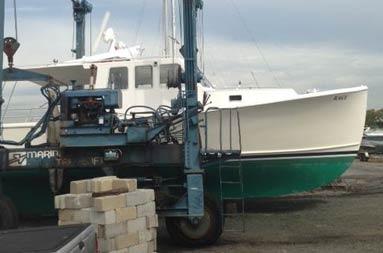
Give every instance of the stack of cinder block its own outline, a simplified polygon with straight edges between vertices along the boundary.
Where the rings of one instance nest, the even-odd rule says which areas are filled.
[[[59,211],[59,226],[92,223],[96,228],[99,246],[101,252],[131,253],[151,253],[156,251],[156,229],[158,226],[158,218],[155,211],[154,191],[147,189],[137,189],[137,181],[134,179],[121,179],[114,177],[104,177],[87,180],[75,181],[71,182],[70,189],[70,194],[56,196],[55,201],[55,206]]]

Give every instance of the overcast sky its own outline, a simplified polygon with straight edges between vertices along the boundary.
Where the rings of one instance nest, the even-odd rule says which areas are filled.
[[[322,0],[318,1],[308,0],[206,0],[204,9],[206,74],[212,82],[219,86],[234,85],[240,81],[245,84],[267,87],[277,86],[294,88],[301,93],[308,89],[317,88],[322,90],[365,85],[369,85],[369,108],[383,108],[383,0]],[[71,59],[72,31],[72,22],[71,0],[18,0],[18,14],[19,40],[22,45],[16,57],[16,65],[26,65],[48,63],[55,58],[61,61]],[[109,25],[114,28],[120,39],[129,45],[142,44],[146,55],[159,55],[162,47],[160,24],[161,16],[161,0],[90,0],[93,4],[92,24],[93,40],[97,33],[104,13],[109,10],[112,14]],[[12,1],[6,0],[6,35],[14,37],[14,27]],[[17,93],[21,95],[14,102],[23,101],[28,94],[37,94],[32,87],[27,88],[17,87]]]

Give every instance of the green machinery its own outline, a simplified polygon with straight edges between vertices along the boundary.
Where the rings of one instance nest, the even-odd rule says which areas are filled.
[[[20,142],[1,140],[2,145],[24,145],[24,148],[10,149],[4,147],[0,149],[0,194],[0,227],[7,228],[17,226],[17,211],[21,214],[53,214],[53,195],[68,192],[70,181],[86,178],[108,175],[116,175],[120,177],[136,177],[141,187],[155,188],[157,203],[157,212],[166,218],[167,228],[171,236],[181,243],[194,246],[211,244],[217,240],[222,232],[223,216],[220,189],[223,183],[209,177],[202,168],[201,162],[207,162],[213,157],[217,158],[217,154],[201,154],[198,113],[204,109],[197,99],[197,83],[200,77],[197,65],[196,21],[197,13],[203,4],[201,0],[183,0],[184,44],[182,51],[185,61],[185,70],[169,85],[179,88],[179,95],[174,100],[172,107],[148,108],[143,113],[130,113],[128,108],[123,119],[119,118],[115,112],[121,105],[121,95],[119,91],[108,89],[100,90],[69,84],[65,90],[50,77],[14,68],[11,61],[18,47],[18,42],[11,38],[4,39],[5,51],[9,60],[9,67],[0,73],[0,81],[33,80],[45,81],[46,85],[41,88],[42,95],[47,99],[48,109],[34,128]],[[84,56],[84,17],[93,7],[85,0],[72,0],[77,28],[76,58]],[[50,126],[60,124],[58,142],[36,146],[32,146],[32,141],[48,131]],[[0,3],[0,38],[3,38],[4,18],[4,1]],[[175,138],[174,129],[182,133],[182,137]],[[59,116],[53,113],[59,106],[60,110]]]

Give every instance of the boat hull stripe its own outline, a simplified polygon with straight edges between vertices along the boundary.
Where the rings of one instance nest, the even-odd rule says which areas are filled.
[[[356,156],[358,152],[356,151],[344,151],[342,152],[329,152],[313,153],[309,153],[289,154],[282,154],[262,155],[249,155],[241,156],[242,161],[243,160],[250,160],[269,159],[278,159],[295,158],[299,159],[300,158],[308,158],[325,157],[329,157],[350,156]],[[237,159],[232,159],[235,160]]]

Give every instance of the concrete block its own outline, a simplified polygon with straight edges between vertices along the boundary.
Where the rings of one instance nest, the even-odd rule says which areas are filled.
[[[148,243],[148,251],[146,252],[151,253],[158,251],[157,250],[157,240],[153,240],[149,242]]]
[[[104,239],[116,237],[116,236],[127,233],[127,223],[125,222],[121,223],[104,225],[98,225],[97,228],[97,234],[98,238],[104,238]]]
[[[95,210],[100,212],[103,211],[112,210],[114,209],[126,207],[126,196],[123,194],[119,194],[121,195],[115,195],[102,197],[94,198],[94,206]]]
[[[135,207],[125,207],[123,208],[119,208],[115,210],[116,212],[116,222],[119,223],[124,221],[136,219],[137,217],[137,208]]]
[[[144,253],[148,252],[148,243],[144,243],[140,244],[133,246],[129,248],[129,253]]]
[[[112,177],[107,177],[95,178],[90,181],[90,192],[95,193],[105,192],[110,191],[113,189],[113,180],[117,178],[114,176],[110,176]]]
[[[59,195],[55,196],[55,209],[65,209],[65,198],[68,194],[66,195]]]
[[[116,237],[115,238],[115,242],[116,248],[117,250],[130,247],[138,244],[139,242],[139,237],[138,233],[126,233],[128,234],[123,234]]]
[[[95,224],[104,225],[115,224],[116,222],[116,214],[114,210],[109,210],[111,211],[101,212],[96,212],[94,211],[91,216],[91,223]]]
[[[152,201],[145,204],[137,206],[137,216],[139,217],[152,216],[156,214],[156,208],[155,203],[156,202]]]
[[[56,196],[55,199],[55,204],[56,208],[61,209],[79,209],[92,207],[93,203],[91,194],[65,194],[67,195]]]
[[[152,241],[153,240],[157,237],[157,234],[156,229],[149,229],[151,230],[146,230],[140,231],[138,232],[139,236],[139,243],[143,243]]]
[[[138,189],[138,190],[124,194],[126,195],[127,202],[127,206],[134,206],[146,204],[147,202],[154,201],[154,191],[149,189]]]
[[[116,250],[115,239],[98,239],[98,243],[100,251],[103,253],[108,253]]]
[[[90,180],[82,180],[78,181],[72,181],[70,184],[70,193],[72,194],[76,194],[89,193],[88,188],[89,190],[88,184],[90,184]]]
[[[127,248],[123,249],[122,249],[109,252],[110,253],[129,253],[129,249]]]
[[[59,220],[58,222],[58,226],[66,226],[73,225],[82,224],[82,223],[74,221],[63,221]]]
[[[137,180],[135,179],[114,179],[112,184],[113,190],[117,190],[126,191],[132,192],[137,190]]]
[[[146,217],[141,217],[134,220],[129,220],[127,223],[127,229],[128,233],[133,233],[141,231],[146,230]]]
[[[87,223],[91,223],[92,208],[86,208],[84,209],[77,210],[75,209],[62,209],[58,211],[59,220],[65,222],[70,222]]]
[[[69,209],[77,209],[88,208],[93,206],[93,203],[92,194],[88,193],[84,194],[79,194],[67,196],[65,202],[65,207]]]
[[[158,215],[155,215],[151,216],[147,216],[146,218],[147,228],[157,228],[159,226],[158,219]]]

